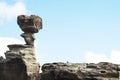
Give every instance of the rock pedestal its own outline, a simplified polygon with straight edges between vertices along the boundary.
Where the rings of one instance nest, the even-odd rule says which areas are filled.
[[[8,50],[5,54],[6,59],[2,59],[4,58],[0,57],[0,80],[40,80],[39,73],[40,66],[39,63],[36,62],[34,46],[34,39],[35,41],[34,33],[38,33],[41,28],[42,30],[42,20],[39,16],[33,15],[29,16],[23,15],[19,15],[17,18],[17,22],[19,26],[24,33],[21,34],[21,35],[24,39],[26,43],[27,44],[16,44],[8,45],[9,51]]]
[[[6,59],[2,59],[0,63],[0,80],[39,80],[39,69],[40,67],[38,63],[36,62],[35,53],[34,47],[29,45],[8,45],[9,51],[8,51],[5,53]]]

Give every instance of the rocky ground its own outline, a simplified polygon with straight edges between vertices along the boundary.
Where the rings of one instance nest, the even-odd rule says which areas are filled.
[[[41,74],[41,80],[119,80],[119,73],[120,69],[119,65],[105,62],[101,62],[97,64],[91,63],[87,64],[89,63],[51,63],[45,64],[42,66],[42,70],[43,72]]]
[[[38,64],[36,60],[34,47],[30,45],[22,45],[16,44],[14,45],[8,45],[9,50],[5,52],[6,59],[2,59],[4,58],[0,57],[0,80],[120,80],[120,65],[106,62],[101,62],[97,64],[91,63],[59,63],[61,62],[55,63],[48,63],[44,64],[41,68],[42,69],[41,73],[39,73],[40,69],[40,65]]]

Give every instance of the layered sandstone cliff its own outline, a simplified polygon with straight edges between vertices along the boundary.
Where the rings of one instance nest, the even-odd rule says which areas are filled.
[[[18,45],[14,44],[16,45],[8,45],[9,49],[10,50],[5,53],[6,59],[1,59],[0,62],[0,80],[39,80],[39,70],[40,68],[39,63],[37,63],[35,56],[35,52],[34,47],[27,45]]]

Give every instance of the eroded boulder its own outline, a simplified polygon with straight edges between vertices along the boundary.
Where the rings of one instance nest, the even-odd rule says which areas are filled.
[[[29,16],[25,15],[19,15],[17,18],[17,22],[19,26],[22,30],[23,32],[28,33],[37,33],[41,28],[42,30],[42,20],[39,16],[33,15]]]

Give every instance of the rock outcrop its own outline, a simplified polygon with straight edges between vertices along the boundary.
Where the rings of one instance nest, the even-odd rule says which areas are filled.
[[[24,33],[21,34],[21,35],[24,39],[26,43],[26,45],[30,45],[34,46],[34,39],[35,41],[34,33],[38,33],[41,28],[42,30],[42,20],[39,16],[33,15],[29,16],[23,15],[19,15],[17,18],[17,22],[19,26]]]
[[[106,62],[102,62],[97,64],[91,63],[87,64],[89,63],[48,63],[43,65],[42,68],[42,73],[39,73],[40,66],[39,63],[37,63],[35,55],[34,40],[35,40],[34,33],[40,32],[39,31],[41,28],[42,30],[42,19],[39,17],[34,15],[28,16],[24,15],[20,15],[17,19],[17,22],[19,26],[24,33],[21,34],[21,35],[24,39],[26,43],[27,44],[16,44],[8,45],[9,50],[5,52],[5,55],[6,59],[5,59],[2,57],[0,57],[0,80],[120,80],[120,65]]]
[[[0,80],[39,80],[39,69],[40,67],[36,60],[35,55],[34,47],[27,45],[18,45],[14,44],[16,45],[8,45],[9,51],[8,51],[5,53],[6,59],[1,58],[0,61]]]
[[[38,80],[39,76],[39,71],[40,67],[39,63],[37,63],[35,55],[35,51],[33,46],[27,45],[20,45],[14,44],[16,45],[8,45],[9,49],[10,50],[6,52],[5,55],[8,61],[10,60],[11,62],[15,59],[17,59],[21,60],[21,63],[20,62],[16,62],[17,64],[23,64],[24,66],[24,68],[21,68],[23,66],[20,67],[23,72],[26,74],[20,74],[22,75],[26,75],[27,79],[19,79],[22,80]],[[16,71],[20,69],[17,69],[15,70],[14,71],[18,72]],[[10,66],[13,67],[14,69],[14,66]],[[11,63],[14,64],[16,63]],[[8,78],[7,80],[9,80]],[[9,68],[9,65],[8,66]]]
[[[17,20],[18,24],[23,32],[24,32],[21,36],[23,37],[26,43],[27,44],[14,44],[8,45],[9,50],[5,52],[5,55],[6,59],[5,59],[1,57],[0,58],[0,80],[40,80],[39,69],[40,71],[40,66],[36,59],[35,54],[34,42],[35,38],[34,37],[34,33],[37,33],[41,28],[42,30],[42,19],[40,17],[33,15],[29,16],[23,15],[18,16]]]
[[[45,64],[42,66],[42,70],[43,72],[41,74],[41,80],[120,80],[119,77],[120,77],[119,74],[120,69],[119,65],[105,62],[103,62],[96,64],[92,63],[88,64],[89,63],[80,63],[82,64],[78,63],[51,63]]]

